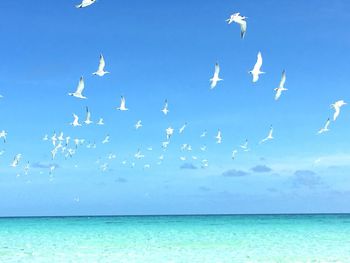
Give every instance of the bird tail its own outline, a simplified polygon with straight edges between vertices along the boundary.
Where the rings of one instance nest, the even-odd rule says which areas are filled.
[[[82,8],[82,4],[80,4],[78,5],[74,6],[77,8]]]

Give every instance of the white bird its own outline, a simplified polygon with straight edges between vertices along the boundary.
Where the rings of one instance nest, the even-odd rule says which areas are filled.
[[[76,8],[84,8],[91,5],[97,1],[95,0],[82,0],[82,2],[78,5],[76,5]]]
[[[240,146],[244,151],[248,151],[248,140],[247,138],[244,144]]]
[[[162,148],[165,149],[169,146],[170,141],[164,141],[166,142],[162,142]]]
[[[151,146],[146,149],[149,151],[153,151],[153,146],[152,148]]]
[[[108,158],[109,160],[116,159],[116,154],[110,153],[108,156]]]
[[[168,105],[168,102],[166,98],[163,109],[161,110],[165,116],[166,115],[169,113]]]
[[[323,134],[321,133],[328,132],[329,131],[330,119],[331,118],[328,118],[323,128],[321,128],[318,132],[318,134]]]
[[[260,145],[261,144],[269,140],[270,140],[274,139],[273,134],[273,129],[272,125],[271,125],[268,136],[262,140],[260,141]]]
[[[66,142],[65,144],[67,147],[69,143],[71,138],[68,136],[66,136],[65,141]]]
[[[248,17],[241,16],[240,13],[234,13],[236,14],[232,14],[229,19],[225,20],[229,23],[227,24],[230,24],[234,22],[240,25],[241,33],[241,38],[244,38],[246,32],[247,26],[247,24],[245,20]]]
[[[257,82],[259,80],[259,76],[260,74],[264,74],[266,72],[262,72],[261,69],[263,61],[262,56],[260,50],[257,56],[257,61],[253,69],[250,71],[249,72],[253,77],[253,82]]]
[[[126,111],[129,109],[127,108],[126,107],[126,101],[124,97],[122,96],[121,95],[121,100],[120,107],[119,107],[116,109],[122,111]]]
[[[232,157],[230,157],[234,160],[235,159],[238,152],[237,150],[233,150],[232,153]]]
[[[24,168],[24,174],[27,175],[28,175],[30,169],[30,165],[28,161]]]
[[[108,135],[107,135],[102,142],[102,144],[110,143],[109,142],[110,136]]]
[[[333,104],[331,104],[331,109],[332,107],[335,111],[334,115],[333,116],[333,121],[337,121],[336,120],[338,117],[340,113],[340,110],[342,106],[347,105],[347,104],[344,100],[340,100],[338,101]]]
[[[137,159],[141,159],[145,157],[141,152],[138,148],[138,150],[137,153],[133,156]]]
[[[164,155],[160,155],[158,159],[162,161],[163,159],[164,161]]]
[[[224,80],[219,77],[220,69],[220,67],[218,63],[216,63],[215,66],[215,71],[213,76],[210,80],[211,84],[210,88],[213,89],[215,88],[218,82]]]
[[[207,135],[207,131],[205,129],[205,132],[204,130],[200,136],[202,138],[206,136]]]
[[[182,133],[183,133],[187,125],[187,123],[185,123],[179,130],[180,135]]]
[[[137,123],[135,125],[136,130],[142,127],[142,121],[141,120],[137,121]]]
[[[56,168],[56,167],[57,166],[53,165],[49,167],[49,174],[52,175],[54,171]]]
[[[275,88],[274,90],[276,91],[275,100],[278,100],[280,97],[282,93],[282,91],[286,91],[289,90],[284,87],[286,80],[286,74],[285,70],[283,70],[282,75],[282,77],[279,84],[279,87]]]
[[[14,168],[18,166],[20,160],[22,155],[21,154],[17,154],[14,158],[13,161],[10,166]]]
[[[91,114],[88,107],[86,107],[86,120],[83,122],[87,125],[89,125],[93,123],[91,120]]]
[[[101,125],[100,126],[104,125],[104,119],[102,118],[101,117],[97,123],[97,125]]]
[[[56,132],[55,131],[52,137],[51,136],[51,141],[53,146],[56,146],[57,138]]]
[[[93,75],[97,75],[101,77],[102,77],[106,74],[111,73],[109,72],[104,70],[105,66],[105,61],[103,56],[101,53],[100,57],[98,70],[97,71],[93,73]]]
[[[222,137],[221,130],[219,129],[215,138],[216,138],[217,141],[216,142],[217,144],[221,144],[222,140]]]
[[[101,172],[106,172],[108,168],[108,163],[104,163],[104,164],[100,166],[100,169],[103,171]]]
[[[181,161],[186,161],[186,157],[182,156],[180,158]]]
[[[81,76],[79,83],[75,92],[73,93],[68,93],[68,95],[73,96],[77,98],[83,99],[87,99],[86,97],[82,95],[82,93],[85,87],[84,82],[83,76],[82,78]]]
[[[171,127],[168,127],[166,130],[166,137],[168,141],[173,134],[174,132],[174,129]]]
[[[44,141],[48,141],[48,136],[49,135],[45,134],[42,140]]]
[[[151,168],[150,164],[145,164],[144,167],[144,169],[148,169]]]
[[[7,137],[7,132],[4,130],[3,129],[0,133],[0,138],[2,138],[5,144]]]
[[[204,145],[200,147],[200,150],[204,152],[205,150],[206,152],[207,147],[208,146]]]
[[[72,123],[69,124],[72,125],[74,127],[82,126],[79,122],[79,117],[75,114],[73,114],[74,119]]]

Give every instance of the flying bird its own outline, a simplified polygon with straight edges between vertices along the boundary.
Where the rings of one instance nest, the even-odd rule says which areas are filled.
[[[222,140],[221,130],[219,129],[215,138],[216,138],[217,141],[216,142],[217,144],[221,144]]]
[[[78,98],[83,99],[87,99],[86,97],[82,95],[82,93],[85,87],[84,82],[84,80],[82,76],[79,81],[79,83],[75,92],[73,93],[68,93],[68,95]]]
[[[137,123],[135,125],[136,130],[142,127],[142,121],[141,120],[137,121]]]
[[[238,152],[237,150],[233,150],[232,153],[231,159],[232,157],[233,161],[235,159]]]
[[[109,142],[110,136],[108,135],[107,135],[102,142],[102,144],[110,143]]]
[[[97,1],[95,0],[82,0],[82,2],[78,5],[76,5],[76,8],[84,8],[91,5]]]
[[[5,144],[6,142],[7,136],[7,132],[4,130],[3,129],[0,133],[0,138],[2,138],[4,142]]]
[[[228,19],[225,21],[229,23],[227,24],[230,24],[234,22],[240,25],[241,34],[241,38],[243,39],[245,35],[247,27],[247,23],[245,19],[248,17],[242,16],[241,17],[240,13],[234,13],[236,14],[232,14],[229,19]]]
[[[269,140],[270,140],[274,139],[273,134],[273,129],[272,125],[271,125],[268,136],[262,140],[260,141],[260,145],[261,144]]]
[[[257,56],[257,60],[256,64],[255,64],[253,69],[250,71],[249,72],[253,77],[253,82],[257,82],[259,80],[259,76],[260,74],[264,74],[266,72],[262,72],[261,69],[263,61],[262,56],[260,51],[259,51]]]
[[[332,107],[335,111],[334,115],[333,116],[333,121],[337,121],[336,120],[338,117],[339,116],[341,107],[347,104],[344,100],[340,100],[338,101],[333,104],[331,104],[331,109]]]
[[[119,107],[116,109],[122,111],[126,111],[130,110],[126,107],[126,101],[124,97],[122,96],[121,95],[121,100],[120,107]]]
[[[86,107],[86,120],[83,122],[87,125],[89,125],[93,123],[91,120],[91,114],[88,107]]]
[[[324,127],[321,128],[318,132],[318,134],[321,134],[329,131],[330,119],[331,118],[328,118],[324,126]]]
[[[74,127],[82,126],[79,122],[79,117],[75,114],[73,114],[74,119],[72,123],[69,124],[72,125]]]
[[[169,113],[168,106],[168,102],[166,98],[163,109],[161,110],[165,116],[166,115]]]
[[[286,80],[286,74],[285,70],[283,70],[282,75],[282,77],[279,84],[279,87],[275,88],[274,90],[276,91],[275,100],[278,100],[280,97],[282,93],[282,91],[286,91],[289,90],[284,87]]]
[[[14,168],[18,166],[19,163],[22,156],[21,154],[17,154],[14,158],[13,161],[10,166]]]
[[[207,133],[206,129],[205,132],[204,130],[200,136],[202,138],[206,137]]]
[[[213,89],[215,88],[218,82],[224,80],[219,77],[220,69],[220,67],[218,63],[215,64],[215,69],[213,77],[210,80],[211,84],[210,88]]]
[[[101,53],[100,57],[98,70],[92,74],[95,75],[102,77],[106,74],[109,74],[110,72],[104,70],[105,66],[105,61],[103,56]]]
[[[102,118],[101,117],[97,123],[97,125],[101,125],[100,126],[104,125],[104,119]]]
[[[179,132],[181,135],[184,131],[187,125],[187,121],[179,130]]]
[[[247,138],[244,144],[240,146],[244,151],[249,151],[248,146],[248,140]]]
[[[168,127],[166,130],[166,137],[168,141],[173,134],[174,132],[174,129],[171,127]]]

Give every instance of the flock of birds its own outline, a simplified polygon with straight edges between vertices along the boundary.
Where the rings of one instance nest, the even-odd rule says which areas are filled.
[[[83,146],[90,149],[97,148],[97,142],[90,142],[80,138],[73,139],[69,136],[64,136],[63,131],[58,134],[54,132],[53,136],[45,135],[43,141],[51,142],[52,146],[51,155],[52,160],[56,160],[57,154],[62,154],[65,159],[73,157],[78,149]],[[245,37],[247,28],[247,17],[239,15],[241,13],[234,13],[226,21],[229,25],[234,23],[240,26],[240,35],[242,39]],[[174,127],[168,127],[165,131],[165,139],[161,142],[161,146],[164,152],[158,158],[157,164],[160,165],[165,157],[164,155],[168,147],[175,132]],[[257,60],[252,70],[248,73],[252,75],[252,82],[258,82],[261,75],[266,73],[262,71],[263,59],[260,51],[257,55]],[[90,125],[94,124],[91,117],[91,113],[88,107],[86,107],[86,115],[85,120],[81,122],[79,116],[73,113],[73,119],[70,125],[74,127],[79,127],[85,125]],[[81,77],[75,91],[67,94],[81,100],[88,99],[83,94],[85,86],[83,77]],[[275,93],[275,100],[279,100],[283,92],[288,90],[285,88],[286,78],[286,71],[283,70],[280,82],[277,88],[274,89]],[[106,64],[105,59],[101,53],[97,71],[92,74],[101,78],[111,73],[105,70]],[[213,77],[210,80],[210,89],[215,89],[221,80],[220,75],[220,65],[216,63]],[[122,165],[130,164],[132,168],[136,165],[136,161],[144,158],[145,154],[142,153],[141,149],[137,149],[132,160],[123,160]],[[334,110],[333,121],[336,121],[340,113],[341,109],[347,103],[340,99],[330,106]],[[185,161],[189,159],[195,160],[199,160],[202,168],[208,167],[209,161],[204,158],[200,158],[196,155],[192,154],[188,159],[185,154],[179,157],[180,161]],[[248,139],[237,148],[232,150],[231,158],[235,159],[240,149],[245,152],[250,151]],[[129,111],[126,103],[126,99],[123,95],[120,99],[120,105],[115,109],[119,111]],[[273,134],[274,130],[272,124],[266,137],[261,140],[259,144],[265,143],[274,139]],[[324,126],[316,133],[321,134],[330,131],[331,120],[329,117]],[[10,166],[14,168],[18,167],[23,154],[16,154]],[[85,8],[95,3],[97,0],[83,0],[76,8]],[[108,162],[101,163],[101,158],[96,161],[101,171],[107,171],[109,166]],[[193,147],[189,144],[182,144],[180,148],[182,152],[193,152]],[[161,111],[164,115],[168,115],[169,111],[169,107],[168,100],[165,100]],[[215,138],[217,144],[222,144],[222,132],[218,128]],[[7,132],[3,129],[0,133],[0,138],[6,143],[7,137]],[[137,131],[143,127],[142,120],[138,120],[134,126]],[[49,168],[50,179],[57,166],[53,163]],[[100,144],[108,144],[111,138],[107,134]],[[24,167],[24,173],[27,175],[31,167],[28,161]],[[183,134],[188,124],[186,123],[178,129],[178,133]],[[110,161],[116,158],[116,154],[111,153],[106,157]],[[95,124],[101,126],[104,125],[104,119],[100,118]],[[203,138],[207,136],[206,130],[201,133],[199,138]],[[206,145],[201,145],[200,151],[205,152],[207,149]],[[142,167],[145,169],[151,168],[151,164],[147,163]],[[148,147],[146,151],[152,151],[154,147]],[[1,150],[0,155],[5,153]]]

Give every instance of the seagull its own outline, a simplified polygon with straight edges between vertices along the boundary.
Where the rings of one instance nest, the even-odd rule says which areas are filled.
[[[174,129],[172,127],[168,127],[166,130],[166,136],[168,141],[173,134],[174,132]]]
[[[221,144],[222,140],[221,130],[219,129],[217,134],[215,138],[217,139],[217,143],[216,141],[217,144]]]
[[[49,169],[49,174],[52,175],[54,171],[56,168],[56,167],[57,166],[53,165],[49,167],[50,171]]]
[[[141,155],[141,151],[138,149],[137,153],[133,156],[137,159],[141,159],[145,157],[142,153]]]
[[[77,5],[76,4],[76,8],[84,8],[91,5],[97,1],[95,0],[82,0],[81,4]]]
[[[56,138],[60,141],[64,141],[64,135],[62,131],[59,136]]]
[[[73,114],[74,119],[72,123],[69,124],[72,125],[74,127],[82,126],[79,122],[79,117],[75,114]]]
[[[289,89],[284,88],[284,87],[286,80],[286,74],[285,70],[283,70],[282,75],[282,77],[279,84],[279,87],[275,88],[274,90],[276,91],[275,100],[278,100],[280,97],[282,93],[282,91],[285,91]]]
[[[166,149],[169,145],[170,141],[164,141],[166,142],[162,142],[162,148]]]
[[[120,107],[119,107],[116,109],[122,111],[126,111],[129,109],[127,108],[126,107],[126,102],[124,97],[122,95],[121,98],[121,102]]]
[[[103,56],[101,53],[100,57],[99,66],[97,71],[93,73],[93,75],[97,75],[101,77],[102,77],[106,74],[111,73],[107,71],[104,71],[105,65],[105,61]]]
[[[333,118],[333,122],[334,120],[335,122],[338,117],[339,116],[341,107],[347,104],[344,100],[340,100],[338,101],[333,104],[331,104],[331,109],[332,107],[335,111]]]
[[[257,61],[253,69],[254,70],[249,71],[249,72],[253,77],[253,82],[257,82],[259,78],[260,73],[261,74],[264,74],[265,72],[260,71],[263,61],[262,56],[260,50],[257,56]]]
[[[103,171],[101,172],[106,172],[108,168],[108,163],[104,163],[104,164],[100,166],[100,169]]]
[[[83,77],[81,77],[79,83],[75,92],[73,93],[68,93],[68,95],[78,98],[83,99],[87,99],[86,97],[82,95],[82,93],[84,89],[85,85],[84,86],[84,81]]]
[[[3,129],[0,133],[0,138],[3,138],[4,143],[6,143],[7,136],[7,132],[4,130]]]
[[[200,147],[200,150],[204,152],[204,150],[205,152],[207,148],[206,145],[204,145]]]
[[[27,175],[28,175],[30,168],[30,166],[29,161],[28,161],[24,168],[24,174]]]
[[[205,132],[204,130],[200,136],[202,138],[204,138],[206,136],[207,132],[206,129]]]
[[[49,135],[45,134],[42,140],[44,141],[48,141],[48,136]]]
[[[234,13],[236,14],[232,14],[229,19],[225,20],[229,23],[227,24],[230,24],[234,22],[240,25],[241,33],[241,38],[243,39],[245,35],[247,27],[247,24],[245,20],[248,17],[241,16],[240,13]]]
[[[163,109],[161,111],[165,114],[163,115],[167,115],[169,113],[168,106],[168,102],[166,98]]]
[[[182,156],[180,158],[181,161],[186,161],[186,157]]]
[[[54,132],[53,137],[52,135],[51,139],[53,146],[56,146],[57,138],[56,132]]]
[[[14,168],[18,166],[20,160],[22,155],[21,154],[17,154],[14,158],[14,159],[11,165],[10,166]]]
[[[185,123],[179,130],[180,135],[181,134],[181,132],[182,134],[185,129],[187,125],[187,123]]]
[[[67,147],[69,143],[71,138],[68,136],[65,138],[66,144],[65,144]]]
[[[104,119],[102,118],[101,117],[97,123],[97,125],[101,125],[100,126],[104,125]]]
[[[219,81],[220,81],[224,80],[220,78],[219,75],[220,71],[220,67],[218,63],[216,63],[215,66],[215,71],[213,76],[210,80],[211,84],[210,89],[214,89]]]
[[[137,122],[135,125],[136,130],[142,127],[142,123],[141,122],[143,121],[140,120],[138,121]]]
[[[318,132],[318,134],[323,134],[321,133],[328,132],[329,131],[330,119],[331,118],[328,118],[323,128],[321,128]]]
[[[91,120],[91,114],[87,106],[86,108],[86,120],[83,122],[87,125],[89,125],[93,123]]]
[[[271,125],[269,133],[267,137],[260,141],[260,145],[261,144],[269,140],[275,139],[273,137],[273,129],[272,125]]]
[[[240,146],[244,151],[248,151],[249,150],[248,147],[248,140],[247,138],[244,144]]]
[[[109,142],[110,137],[108,134],[102,142],[102,144],[110,143]]]
[[[235,159],[238,152],[237,150],[233,150],[232,153],[232,159],[234,160]]]

